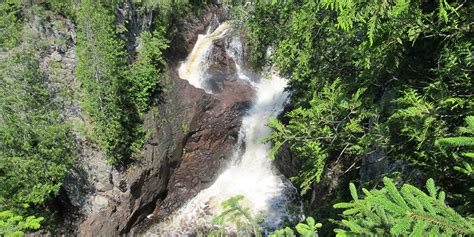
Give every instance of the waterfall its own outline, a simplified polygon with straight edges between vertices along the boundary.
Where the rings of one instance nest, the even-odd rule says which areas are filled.
[[[281,226],[286,219],[293,218],[287,211],[287,206],[296,192],[293,186],[278,173],[267,155],[270,149],[270,144],[263,144],[262,140],[273,131],[265,125],[269,118],[277,116],[281,113],[288,98],[289,94],[284,90],[287,84],[285,80],[277,76],[271,69],[267,75],[250,84],[256,92],[251,107],[243,119],[236,148],[227,168],[221,173],[213,184],[188,202],[165,221],[153,227],[146,234],[150,236],[175,236],[192,235],[199,231],[213,229],[211,222],[212,218],[222,212],[221,203],[226,200],[236,195],[245,195],[242,206],[248,208],[253,216],[262,215],[266,218],[261,225],[267,230],[272,230]],[[181,78],[188,80],[194,86],[205,89],[205,83],[206,77],[199,77],[206,74],[206,59],[212,45],[212,40],[221,37],[225,37],[225,32],[231,29],[230,25],[223,23],[213,32],[200,36],[191,53],[179,69]],[[235,61],[238,77],[244,81],[248,81],[241,67],[242,61],[242,43],[234,36],[227,45],[226,52]]]
[[[211,33],[208,30],[208,33],[204,35],[198,35],[198,38],[191,52],[188,56],[185,62],[182,63],[178,70],[179,77],[186,80],[192,85],[198,88],[202,88],[208,93],[213,93],[210,87],[204,82],[208,76],[206,72],[209,66],[208,59],[209,55],[212,50],[212,45],[215,40],[220,39],[226,36],[232,29],[231,25],[225,22],[221,24]]]

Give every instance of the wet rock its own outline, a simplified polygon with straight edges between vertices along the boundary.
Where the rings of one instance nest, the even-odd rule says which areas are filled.
[[[274,163],[277,168],[284,176],[289,178],[298,175],[298,173],[301,169],[302,165],[302,159],[299,159],[293,155],[293,153],[290,149],[288,144],[285,143],[280,149],[277,154],[275,158],[275,162]]]
[[[211,55],[209,68],[209,72],[212,74],[226,74],[230,75],[234,73],[235,73],[236,69],[234,60],[228,55],[225,48],[226,48],[226,42],[223,40],[216,40],[214,43],[212,50],[210,54]]]
[[[188,200],[193,197],[201,190],[209,187],[216,178],[225,159],[230,157],[236,142],[241,123],[241,118],[246,110],[249,106],[252,95],[251,90],[247,85],[235,82],[234,84],[229,83],[228,87],[233,89],[217,95],[201,94],[198,98],[187,97],[197,103],[191,114],[189,131],[184,143],[182,159],[179,165],[173,173],[168,185],[168,195],[155,210],[155,219],[162,219],[181,206]],[[190,88],[188,89],[204,92],[200,89]]]

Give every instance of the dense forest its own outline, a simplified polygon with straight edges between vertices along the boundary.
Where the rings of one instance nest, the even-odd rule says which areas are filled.
[[[289,81],[287,89],[291,94],[290,104],[281,116],[267,121],[274,132],[262,142],[273,144],[268,157],[278,160],[282,149],[288,149],[298,161],[297,174],[290,179],[297,189],[303,203],[304,222],[289,221],[279,230],[267,234],[259,228],[259,217],[252,217],[242,204],[245,196],[236,196],[223,203],[224,212],[214,219],[215,225],[235,224],[245,235],[302,236],[468,236],[474,233],[474,4],[467,0],[367,0],[266,1],[213,3],[209,2],[136,0],[131,2],[139,12],[152,12],[154,16],[149,27],[136,37],[136,48],[129,48],[128,22],[119,20],[116,14],[118,7],[128,1],[62,0],[33,1],[7,0],[0,3],[0,235],[19,236],[42,229],[55,233],[61,228],[62,214],[59,205],[65,177],[78,160],[80,145],[84,141],[104,153],[108,163],[123,173],[141,159],[141,151],[150,134],[144,127],[145,115],[161,102],[157,99],[167,88],[169,61],[173,56],[173,43],[179,30],[178,20],[200,14],[213,4],[225,7],[244,36],[250,63],[257,70],[264,70],[271,65],[277,68],[280,75]],[[44,62],[44,54],[51,49],[52,45],[73,45],[77,60],[72,83],[53,60]],[[59,42],[52,42],[34,27],[42,21],[49,22],[59,32],[67,27],[65,21],[75,25],[75,36],[63,35]],[[83,116],[80,121],[66,111],[77,102]],[[215,236],[224,235],[224,229],[209,234]],[[326,199],[317,201],[315,197],[323,193]]]

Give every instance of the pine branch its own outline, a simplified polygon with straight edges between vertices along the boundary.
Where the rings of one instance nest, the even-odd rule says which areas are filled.
[[[456,233],[465,235],[474,234],[473,222],[461,216],[444,203],[445,196],[444,192],[438,192],[433,180],[429,179],[426,184],[428,194],[411,185],[407,184],[403,185],[402,190],[397,189],[392,180],[388,178],[384,178],[385,187],[379,190],[374,190],[370,191],[364,190],[366,197],[360,197],[357,195],[355,185],[351,184],[350,188],[354,201],[350,203],[339,203],[334,205],[334,208],[338,208],[347,209],[342,213],[345,218],[340,223],[341,226],[347,228],[347,230],[337,229],[336,233],[341,236],[348,233],[365,234],[378,234],[382,233],[394,235],[399,235],[422,236],[423,233],[429,232],[437,235],[441,234]]]

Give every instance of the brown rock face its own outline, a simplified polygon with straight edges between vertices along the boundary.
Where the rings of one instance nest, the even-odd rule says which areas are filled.
[[[241,118],[251,99],[251,89],[244,85],[235,83],[231,85],[236,90],[231,92],[217,95],[209,95],[200,90],[200,94],[189,93],[186,102],[191,104],[184,106],[187,108],[192,108],[188,117],[190,126],[185,138],[183,148],[182,161],[172,175],[168,185],[168,196],[155,208],[156,219],[162,219],[181,206],[189,199],[193,197],[201,190],[210,186],[215,179],[222,164],[231,154],[238,137],[238,133],[241,125]],[[187,89],[198,90],[186,84],[183,89]],[[180,80],[179,84],[184,83]]]

